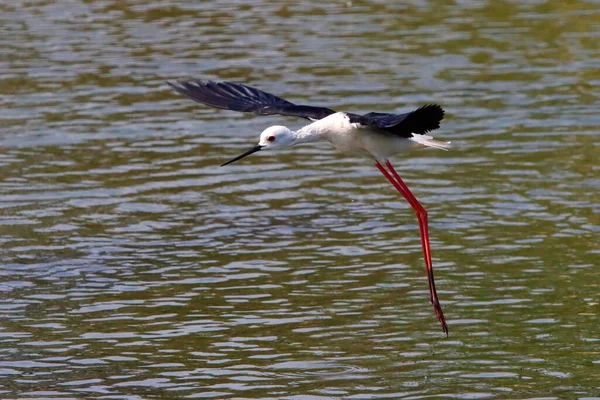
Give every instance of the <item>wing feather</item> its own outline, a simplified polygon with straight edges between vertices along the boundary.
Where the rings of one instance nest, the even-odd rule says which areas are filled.
[[[297,105],[277,96],[243,84],[228,82],[218,82],[206,80],[186,80],[188,81],[166,82],[177,92],[197,102],[216,108],[242,112],[249,112],[261,115],[272,115],[277,114],[287,116],[295,116],[315,120],[321,119],[336,112],[327,108],[302,105]]]
[[[402,114],[392,114],[372,112],[364,115],[349,114],[351,118],[351,122],[373,127],[398,136],[409,138],[416,134],[425,134],[440,127],[440,123],[444,116],[445,112],[442,107],[436,104],[428,104],[408,113]]]

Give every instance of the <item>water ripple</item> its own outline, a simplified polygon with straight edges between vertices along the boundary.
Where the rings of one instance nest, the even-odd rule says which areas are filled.
[[[596,64],[598,12],[587,2],[503,3],[344,2],[248,3],[233,1],[215,2],[17,2],[3,5],[4,29],[10,36],[1,70],[0,195],[0,391],[4,397],[66,398],[256,398],[269,399],[464,398],[527,398],[538,392],[555,399],[572,392],[583,398],[597,398],[597,296],[598,212],[597,189],[598,68]],[[438,102],[448,110],[439,137],[454,142],[451,152],[418,151],[394,160],[395,166],[428,210],[436,283],[450,327],[450,338],[443,337],[429,303],[417,222],[412,211],[368,161],[338,154],[327,143],[256,155],[223,169],[217,166],[252,145],[266,124],[286,124],[295,129],[303,122],[282,117],[256,118],[199,106],[172,93],[163,81],[189,76],[233,80],[253,84],[303,104],[316,104],[359,112],[376,110],[403,111],[420,104]]]

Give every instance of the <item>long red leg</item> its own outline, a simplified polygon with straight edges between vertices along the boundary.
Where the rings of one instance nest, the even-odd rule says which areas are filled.
[[[436,289],[431,258],[430,249],[428,229],[428,221],[427,212],[412,193],[407,186],[402,180],[389,161],[385,162],[390,171],[389,173],[381,163],[377,160],[376,166],[387,179],[403,196],[409,203],[415,212],[419,222],[420,233],[429,285],[430,299],[436,314],[442,326],[444,332],[448,335],[448,327],[444,317],[442,309],[438,298]]]

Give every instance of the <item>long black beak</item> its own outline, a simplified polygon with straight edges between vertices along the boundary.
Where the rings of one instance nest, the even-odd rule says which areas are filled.
[[[244,153],[228,161],[220,166],[224,166],[239,160],[245,157],[261,150],[264,146],[260,145],[257,145]]]

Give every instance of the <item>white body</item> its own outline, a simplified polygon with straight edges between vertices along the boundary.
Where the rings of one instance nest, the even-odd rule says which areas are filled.
[[[351,122],[347,114],[342,112],[337,112],[310,124],[296,131],[292,131],[282,126],[273,126],[265,130],[261,135],[259,144],[265,148],[278,148],[288,147],[296,144],[326,140],[333,144],[340,151],[362,156],[373,157],[378,160],[386,160],[393,155],[415,148],[425,146],[448,150],[450,143],[433,140],[432,136],[415,134],[412,138],[406,138],[391,134],[378,129]]]

